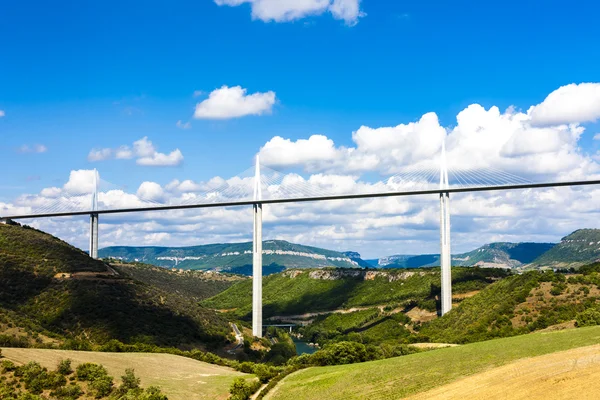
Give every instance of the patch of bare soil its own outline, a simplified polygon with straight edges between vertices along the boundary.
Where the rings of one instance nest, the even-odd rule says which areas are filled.
[[[410,346],[422,349],[433,349],[449,347],[454,347],[459,346],[458,344],[444,343],[412,343],[414,344],[410,344]]]
[[[410,399],[427,399],[431,400],[452,399],[518,400],[583,399],[600,399],[600,345],[594,345],[522,360],[456,381],[450,384],[410,397]]]
[[[430,321],[437,318],[437,311],[429,311],[418,307],[414,307],[405,314],[410,318],[412,322],[419,322],[421,323]]]
[[[472,291],[463,293],[457,293],[452,295],[452,299],[454,300],[457,299],[461,299],[469,298],[474,296],[480,292],[480,290],[474,290],[476,291]]]

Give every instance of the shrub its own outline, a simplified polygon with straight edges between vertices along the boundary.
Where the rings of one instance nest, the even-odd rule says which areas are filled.
[[[145,393],[141,396],[140,400],[168,400],[167,396],[163,394],[162,394],[161,390],[157,387],[151,386],[147,388]]]
[[[231,396],[229,400],[245,400],[249,399],[252,395],[260,386],[260,381],[250,382],[247,381],[243,378],[239,377],[234,380],[231,386],[230,391]]]
[[[112,377],[106,376],[95,380],[91,382],[89,386],[93,391],[96,398],[100,398],[108,396],[112,392],[113,384]]]
[[[593,309],[588,309],[576,315],[576,326],[578,327],[591,326],[600,325],[600,311]]]
[[[57,372],[60,374],[65,375],[70,375],[73,371],[71,365],[71,360],[69,359],[64,359],[59,361],[57,368]]]
[[[15,364],[12,361],[8,360],[2,360],[0,363],[0,365],[2,369],[2,373],[5,373],[10,372],[15,370],[16,368]]]
[[[76,370],[76,376],[79,381],[89,381],[89,382],[108,376],[107,370],[101,365],[96,364],[92,363],[83,363],[78,366]]]
[[[75,400],[79,398],[83,393],[82,389],[78,385],[74,384],[69,385],[60,387],[51,392],[50,395],[55,398],[62,400]]]
[[[126,369],[125,373],[126,374],[121,377],[122,381],[120,388],[121,391],[126,392],[130,390],[137,389],[140,387],[140,378],[135,377],[134,370],[132,369]]]

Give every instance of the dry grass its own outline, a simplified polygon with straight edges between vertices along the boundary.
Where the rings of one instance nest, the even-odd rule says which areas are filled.
[[[110,353],[36,349],[2,348],[3,357],[19,364],[35,361],[50,369],[54,369],[59,360],[70,358],[75,366],[84,362],[91,362],[101,364],[106,367],[109,373],[119,381],[119,377],[123,375],[126,368],[133,368],[137,376],[141,378],[141,383],[144,388],[153,385],[160,387],[170,400],[228,399],[229,389],[234,378],[242,376],[252,379],[252,375],[244,374],[228,368],[201,362],[188,358],[166,354],[134,353]]]
[[[522,360],[472,376],[409,398],[420,400],[465,399],[498,400],[509,399],[513,400],[584,399],[598,399],[600,395],[600,345],[594,345]]]
[[[590,352],[589,346],[597,346],[600,341],[600,327],[590,327],[537,333],[439,349],[395,358],[348,365],[309,368],[298,371],[284,378],[266,398],[270,400],[355,399],[400,399],[448,386],[460,381],[464,382],[487,372],[523,361],[556,353],[559,359],[565,356],[557,353],[579,348],[586,354]],[[584,387],[598,399],[600,391],[596,383],[600,381],[591,377]],[[498,398],[515,398],[502,387],[504,380],[499,374],[497,386],[491,389],[507,395]],[[547,399],[561,398],[562,394],[557,391],[563,388],[555,385],[557,392],[545,395]],[[521,369],[514,374],[526,374],[527,370]],[[567,357],[565,367],[574,361]],[[573,374],[565,374],[564,378],[572,378]],[[459,398],[471,399],[468,394]],[[597,361],[600,356],[596,355],[591,358]],[[571,389],[565,387],[567,397]],[[527,385],[529,381],[524,381],[523,386]]]

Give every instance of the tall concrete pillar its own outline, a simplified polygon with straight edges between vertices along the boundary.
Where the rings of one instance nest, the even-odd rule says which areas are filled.
[[[263,320],[262,317],[262,204],[258,201],[262,200],[259,158],[257,155],[256,164],[254,194],[254,200],[257,201],[253,206],[254,225],[253,226],[253,298],[252,323],[253,335],[256,337],[262,337]]]
[[[98,220],[99,214],[92,212],[90,215],[90,242],[89,255],[91,258],[98,259]],[[95,168],[94,170],[93,177],[93,188],[91,204],[91,211],[98,211],[98,174]]]
[[[452,307],[451,265],[450,224],[449,192],[442,192],[440,195],[440,255],[441,277],[441,314],[443,315],[450,311]],[[449,189],[447,163],[445,149],[445,143],[443,143],[442,148],[440,178],[440,189]]]
[[[92,259],[98,259],[98,214],[92,213],[90,216],[90,250],[89,254]]]

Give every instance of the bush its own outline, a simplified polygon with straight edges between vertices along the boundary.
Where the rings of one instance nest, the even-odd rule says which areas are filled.
[[[13,362],[9,360],[2,360],[0,363],[0,365],[2,369],[2,373],[12,372],[13,371],[17,368]]]
[[[89,386],[97,398],[105,397],[111,393],[113,388],[113,380],[111,376],[109,376],[105,368],[101,365],[90,363],[79,364],[76,370],[77,379],[81,381],[86,381],[90,382]]]
[[[89,382],[106,377],[108,374],[107,370],[101,365],[96,364],[92,363],[83,363],[78,366],[76,370],[76,376],[79,381],[89,381]]]
[[[69,385],[60,387],[51,392],[50,395],[55,398],[62,400],[75,400],[79,398],[79,397],[83,395],[83,391],[78,385],[74,384]]]
[[[126,369],[125,375],[121,376],[122,382],[122,383],[120,387],[120,391],[126,392],[130,390],[137,389],[140,387],[140,378],[135,377],[134,370],[132,369]]]
[[[250,382],[246,381],[246,379],[239,377],[234,380],[231,386],[230,391],[231,396],[229,400],[245,400],[249,399],[252,395],[260,386],[260,381]]]
[[[151,386],[147,388],[145,393],[141,396],[140,400],[168,400],[167,396],[163,394],[162,394],[161,390],[157,387]]]
[[[113,381],[111,376],[107,376],[95,380],[91,382],[89,386],[93,391],[96,398],[100,398],[108,396],[112,392],[113,386]]]
[[[600,312],[596,309],[588,309],[576,315],[576,327],[593,326],[600,325]]]
[[[66,375],[70,375],[73,371],[71,365],[71,360],[69,359],[63,359],[65,360],[60,360],[57,367],[57,371],[58,373],[66,376]]]

